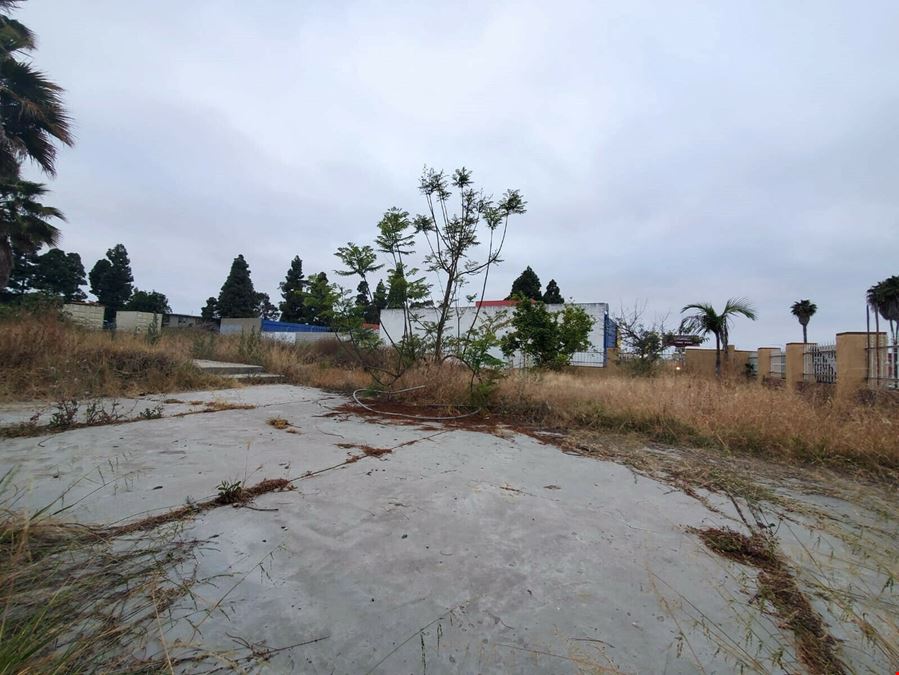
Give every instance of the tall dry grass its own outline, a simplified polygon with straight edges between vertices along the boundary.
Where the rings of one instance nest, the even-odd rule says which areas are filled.
[[[25,313],[0,320],[0,400],[54,399],[90,396],[113,396],[203,388],[217,385],[218,379],[203,373],[191,365],[191,342],[183,338],[159,340],[153,344],[145,336],[107,331],[93,331],[80,328],[51,313],[39,315]]]
[[[818,397],[739,380],[725,382],[681,376],[634,378],[625,375],[596,378],[570,373],[531,374],[515,372],[500,380],[486,397],[483,389],[476,398],[493,412],[515,421],[556,428],[637,432],[660,442],[703,446],[785,460],[889,472],[899,471],[899,403],[892,399],[866,403],[855,397]],[[226,336],[182,330],[164,331],[154,344],[140,336],[83,330],[53,316],[26,316],[0,322],[0,400],[59,397],[65,395],[126,395],[144,392],[169,392],[229,385],[224,381],[204,375],[190,364],[193,357],[258,364],[291,383],[345,392],[373,385],[373,381],[346,347],[331,341],[294,345],[245,336]],[[447,364],[440,368],[424,366],[406,372],[391,388],[426,386],[403,395],[406,401],[465,406],[473,402],[469,372]]]
[[[513,373],[501,380],[490,398],[489,411],[509,420],[563,431],[586,430],[637,433],[657,442],[715,448],[725,452],[744,453],[781,461],[823,465],[833,468],[861,469],[894,480],[899,472],[899,399],[889,398],[867,403],[854,396],[818,396],[813,393],[771,388],[742,379],[720,382],[709,379],[673,375],[650,378],[635,378],[624,375],[599,378],[570,373]],[[464,404],[469,402],[468,375],[457,369],[445,368],[438,372],[426,369],[410,372],[394,385],[398,388],[423,384],[427,387],[403,395],[407,401]]]
[[[739,380],[720,382],[708,379],[669,376],[654,378],[631,378],[624,376],[596,379],[568,374],[549,374],[541,378],[513,377],[504,381],[497,394],[497,405],[512,414],[550,426],[639,432],[661,442],[716,447],[726,451],[743,452],[781,460],[892,471],[899,469],[899,404],[887,400],[872,404],[860,403],[856,397],[816,396]]]

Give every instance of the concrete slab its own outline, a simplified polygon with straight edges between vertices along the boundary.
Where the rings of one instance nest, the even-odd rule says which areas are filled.
[[[221,601],[228,614],[215,613],[203,624],[202,645],[210,649],[234,647],[229,634],[277,647],[324,637],[319,642],[276,654],[267,665],[271,672],[354,673],[544,673],[607,672],[730,673],[746,651],[764,673],[796,670],[791,637],[753,603],[746,583],[747,569],[716,558],[686,529],[711,525],[735,525],[723,499],[717,512],[664,484],[638,476],[619,464],[564,454],[558,448],[521,434],[494,435],[427,424],[425,428],[369,421],[334,410],[347,399],[309,388],[272,385],[139,399],[162,406],[165,418],[74,430],[49,436],[2,440],[0,471],[15,469],[20,506],[40,507],[55,500],[79,521],[110,524],[211,496],[221,480],[296,479],[296,491],[263,495],[253,509],[224,507],[210,511],[187,524],[184,534],[215,542],[199,554],[199,576],[231,575],[197,591],[210,607]],[[881,654],[867,654],[849,629],[840,633],[857,669],[891,667]],[[353,446],[392,448],[394,452],[327,470],[360,451]],[[204,413],[192,402],[212,400],[255,407]],[[186,622],[172,635],[197,640]],[[269,418],[287,419],[290,431],[268,425]],[[23,406],[0,410],[4,416],[28,414]]]
[[[264,373],[264,367],[257,365],[217,361],[202,359],[193,359],[194,365],[200,369],[213,374],[224,375],[235,375],[257,373]]]

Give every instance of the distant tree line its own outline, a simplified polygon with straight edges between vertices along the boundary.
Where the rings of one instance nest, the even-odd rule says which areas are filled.
[[[110,321],[118,310],[166,313],[172,312],[166,295],[155,290],[143,291],[133,286],[133,276],[128,254],[124,245],[118,244],[106,252],[105,256],[98,260],[87,276],[79,253],[68,253],[58,248],[52,248],[43,253],[23,251],[16,247],[12,249],[14,264],[7,286],[0,294],[0,298],[5,302],[27,302],[34,299],[45,299],[73,302],[86,301],[87,297],[82,287],[89,282],[90,291],[106,309],[105,319]]]

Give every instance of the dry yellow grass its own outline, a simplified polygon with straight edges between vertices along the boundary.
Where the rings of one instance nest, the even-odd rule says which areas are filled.
[[[197,370],[190,362],[190,344],[185,341],[166,340],[152,344],[143,336],[83,330],[52,315],[25,315],[4,319],[0,325],[0,400],[53,399],[92,396],[110,396],[192,389],[214,386],[217,380]]]
[[[723,382],[687,377],[631,378],[625,376],[596,379],[564,374],[551,374],[541,378],[513,377],[503,382],[498,393],[498,406],[520,416],[531,416],[534,421],[564,428],[586,428],[641,432],[658,441],[718,447],[725,450],[750,453],[783,460],[799,460],[810,463],[894,470],[899,469],[899,405],[887,401],[872,405],[862,404],[852,397],[818,397],[743,381]]]

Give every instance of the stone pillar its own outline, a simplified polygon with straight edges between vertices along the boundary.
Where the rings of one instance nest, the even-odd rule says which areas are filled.
[[[836,334],[836,353],[837,387],[840,393],[853,393],[859,389],[867,386],[868,370],[868,346],[867,342],[869,334],[864,332],[846,332]],[[886,334],[882,332],[878,334],[870,333],[871,347],[886,344]]]
[[[796,388],[797,384],[804,381],[804,354],[807,344],[799,342],[786,343],[785,370],[784,381],[787,388]]]
[[[757,379],[761,381],[770,376],[771,368],[771,355],[775,352],[779,352],[779,348],[769,347],[762,347],[757,349]]]

